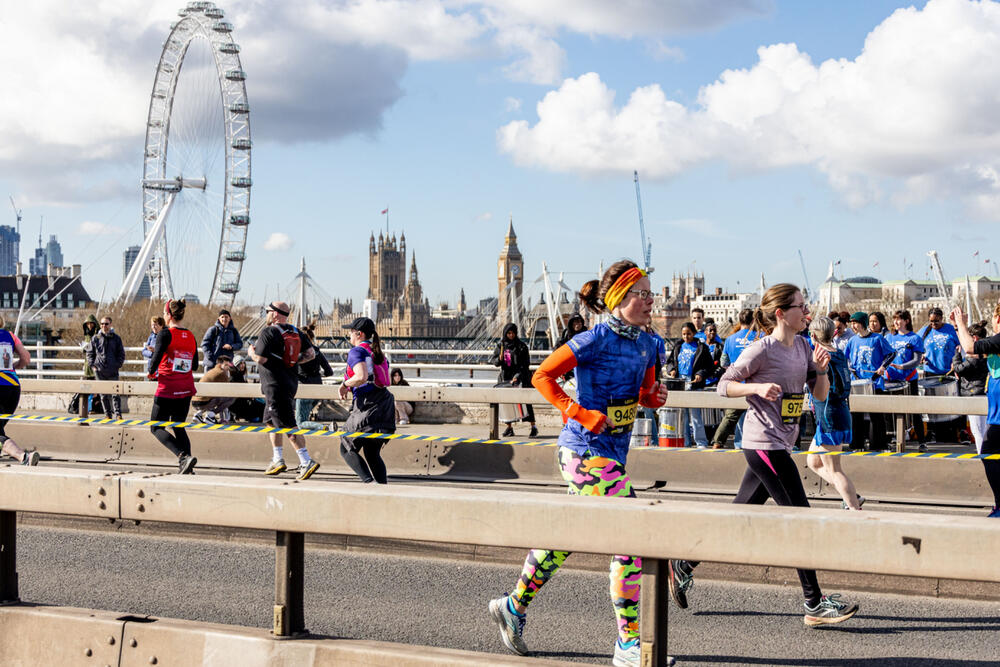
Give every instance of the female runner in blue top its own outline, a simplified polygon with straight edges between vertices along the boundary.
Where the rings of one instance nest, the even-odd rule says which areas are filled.
[[[568,418],[557,442],[559,467],[571,494],[634,497],[634,490],[625,468],[631,431],[638,406],[661,407],[666,399],[666,390],[655,379],[657,347],[653,338],[641,329],[650,323],[653,297],[648,276],[631,261],[619,261],[611,266],[600,281],[589,281],[580,291],[580,300],[594,313],[611,312],[609,320],[575,336],[546,359],[533,377],[533,386]],[[506,648],[523,656],[529,652],[522,638],[526,609],[538,591],[561,566],[570,552],[536,549],[528,554],[520,578],[512,593],[489,602],[490,615],[498,625]],[[622,555],[612,557],[610,569],[611,595],[617,621],[619,637],[615,647],[613,664],[622,667],[639,666],[638,617],[641,558]],[[556,382],[557,378],[576,368],[578,402],[574,402]],[[610,526],[580,526],[583,531],[607,531]]]

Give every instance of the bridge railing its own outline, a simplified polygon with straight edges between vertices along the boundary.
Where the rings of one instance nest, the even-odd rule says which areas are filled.
[[[867,511],[863,515],[836,510],[618,498],[573,497],[522,492],[395,485],[387,487],[313,483],[288,483],[283,480],[129,473],[111,474],[91,470],[0,468],[0,601],[19,600],[16,561],[16,511],[140,521],[146,520],[275,531],[276,556],[273,635],[281,638],[303,632],[304,533],[311,533],[490,546],[629,554],[643,558],[640,632],[644,666],[666,665],[668,604],[665,561],[672,558],[714,562],[993,582],[1000,582],[995,556],[1000,550],[1000,524],[973,517]],[[612,526],[614,530],[596,531],[580,530],[587,525]]]
[[[913,396],[883,395],[859,395],[850,396],[850,408],[852,412],[886,413],[894,415],[897,451],[905,451],[905,414],[961,415],[987,415],[987,401],[985,397]],[[491,407],[490,438],[499,437],[499,404],[513,403],[550,405],[534,388],[514,388],[506,389],[471,387],[418,386],[395,386],[390,388],[396,399],[415,402],[449,402],[471,404],[487,404]],[[146,381],[109,381],[34,379],[23,379],[22,392],[63,393],[106,393],[140,396],[153,396],[157,383]],[[678,408],[744,409],[748,406],[744,398],[725,398],[711,391],[699,392],[674,391],[669,393],[666,406]],[[253,383],[199,383],[195,384],[198,395],[210,397],[243,397],[254,398],[262,396],[260,385]],[[338,387],[330,384],[318,385],[299,384],[297,398],[340,400]]]

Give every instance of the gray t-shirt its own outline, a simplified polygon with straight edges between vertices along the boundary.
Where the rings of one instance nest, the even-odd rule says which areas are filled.
[[[790,450],[798,441],[799,430],[798,425],[807,380],[811,390],[814,386],[817,368],[812,359],[812,351],[806,339],[796,335],[792,346],[788,347],[775,338],[767,336],[756,341],[742,353],[737,361],[728,367],[720,381],[717,390],[720,395],[727,396],[727,390],[731,382],[776,383],[781,387],[782,395],[777,401],[769,401],[757,395],[747,396],[746,400],[750,406],[744,423],[742,445],[746,449],[775,450]]]

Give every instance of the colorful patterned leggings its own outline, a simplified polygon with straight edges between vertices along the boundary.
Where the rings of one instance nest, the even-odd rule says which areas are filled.
[[[622,463],[609,458],[594,456],[586,458],[567,448],[559,447],[558,456],[562,475],[569,485],[569,493],[577,495],[635,497],[633,487]],[[640,585],[642,564],[641,558],[621,555],[614,555],[610,565],[610,593],[616,616],[620,639],[625,642],[637,639],[639,630],[638,623]],[[570,552],[536,549],[530,551],[526,559],[518,582],[512,595],[513,600],[527,607],[538,591],[564,563]]]

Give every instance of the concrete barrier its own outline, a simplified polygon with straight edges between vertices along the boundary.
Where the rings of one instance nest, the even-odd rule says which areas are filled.
[[[483,664],[483,653],[424,646],[416,652],[412,646],[384,642],[303,637],[293,642],[277,640],[267,630],[163,618],[127,616],[106,611],[33,605],[0,606],[0,654],[6,667],[36,667],[40,665],[83,665],[127,667],[148,667],[152,665],[202,665],[214,667],[329,667],[351,665],[378,667],[454,667]],[[579,663],[496,654],[489,654],[488,663],[501,666],[568,667]]]

